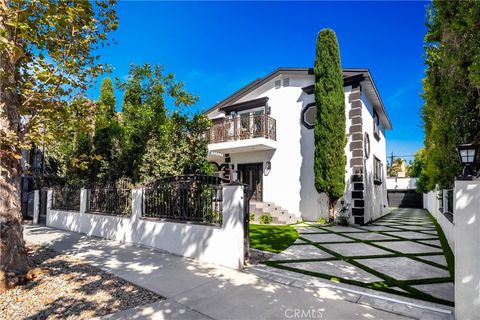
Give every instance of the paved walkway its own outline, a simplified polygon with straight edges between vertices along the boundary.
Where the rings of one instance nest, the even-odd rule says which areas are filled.
[[[347,300],[354,295],[334,288],[297,288],[259,277],[252,274],[202,263],[143,247],[83,236],[79,234],[39,226],[25,225],[25,237],[27,241],[46,245],[57,251],[85,259],[94,265],[128,281],[148,289],[166,298],[158,302],[104,317],[104,319],[290,319],[303,314],[303,318],[342,319],[408,319],[397,314],[396,310],[387,313],[364,304],[352,303]],[[431,313],[425,312],[425,316],[432,318]]]
[[[279,280],[284,275],[284,281],[289,282],[288,277],[296,278],[308,283],[326,279],[342,283],[346,288],[384,295],[387,292],[392,299],[408,297],[410,302],[424,304],[412,299],[419,299],[443,305],[453,305],[454,297],[453,279],[449,271],[446,259],[435,226],[425,211],[420,209],[393,209],[392,213],[366,226],[351,227],[333,226],[326,227],[320,225],[306,224],[296,227],[300,235],[295,244],[266,262],[266,265],[255,267],[253,271],[257,274],[270,274],[270,278]]]

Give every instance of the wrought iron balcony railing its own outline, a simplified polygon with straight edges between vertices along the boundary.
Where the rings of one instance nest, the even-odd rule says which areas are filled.
[[[253,115],[249,114],[247,115],[242,115],[236,116],[232,119],[230,118],[226,118],[222,121],[213,125],[210,130],[209,135],[209,143],[217,143],[230,141],[241,140],[256,138],[261,138],[259,137],[270,139],[276,141],[276,120],[264,114]]]

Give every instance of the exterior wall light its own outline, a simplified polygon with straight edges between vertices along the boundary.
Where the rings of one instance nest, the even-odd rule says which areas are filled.
[[[475,174],[474,170],[476,161],[477,161],[479,145],[475,144],[463,144],[457,146],[457,150],[460,158],[460,162],[463,168],[462,177],[470,177]]]
[[[271,161],[266,161],[265,165],[265,169],[269,171],[271,170]]]

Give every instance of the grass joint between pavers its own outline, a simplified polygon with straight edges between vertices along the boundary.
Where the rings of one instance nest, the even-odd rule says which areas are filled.
[[[298,245],[311,245],[331,255],[329,258],[307,259],[294,259],[270,261],[263,262],[268,266],[342,283],[350,284],[404,296],[447,305],[454,306],[453,302],[436,297],[411,286],[417,285],[446,283],[453,282],[453,271],[451,263],[453,256],[443,233],[434,219],[426,213],[422,213],[422,217],[413,219],[420,225],[432,223],[434,227],[415,230],[408,229],[416,224],[411,224],[402,229],[401,221],[412,222],[408,219],[394,219],[398,222],[391,225],[382,225],[388,230],[393,228],[393,230],[387,231],[368,230],[367,226],[352,227],[352,231],[331,230],[328,226],[311,226],[329,234],[339,235],[350,240],[348,241],[333,241],[315,242],[304,237],[315,233],[300,233],[298,238],[305,242]],[[361,260],[385,258],[396,258],[403,257],[443,270],[450,271],[450,277],[438,277],[417,279],[399,280],[363,264]],[[383,280],[367,283],[334,275],[295,268],[290,264],[301,262],[327,262],[329,261],[343,261],[372,275]],[[346,256],[324,246],[334,244],[343,244],[348,243],[352,244],[361,243],[384,250],[389,254]],[[403,252],[382,246],[381,243],[408,242],[414,243],[433,248],[431,252],[411,253]],[[395,239],[371,240],[365,240],[354,238],[348,234],[363,232],[368,233],[374,233],[386,235]],[[443,254],[433,249],[442,249],[447,261],[448,267],[421,257]],[[411,239],[397,235],[390,235],[389,232],[412,232],[426,235],[426,239]],[[382,223],[386,220],[391,220],[397,213],[391,213],[375,221]],[[439,240],[442,247],[422,242],[420,241]],[[436,231],[439,236],[424,233]],[[405,291],[395,290],[394,288],[400,289]]]

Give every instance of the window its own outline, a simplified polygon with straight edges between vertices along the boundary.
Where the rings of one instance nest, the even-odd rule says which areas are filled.
[[[283,81],[283,85],[284,87],[288,87],[289,85],[289,78],[285,78]]]
[[[277,89],[281,88],[281,80],[276,80],[275,83],[275,89]]]
[[[376,157],[374,157],[374,175],[373,173],[374,183],[377,184],[381,184],[383,181],[383,165],[381,161]]]
[[[374,127],[373,125],[374,131],[373,129],[374,137],[378,140],[376,141],[380,140],[380,122],[378,113],[374,110],[373,111],[373,117]]]
[[[370,156],[371,149],[370,140],[369,136],[367,132],[365,132],[364,145],[365,153],[365,157],[367,160]]]
[[[313,129],[315,125],[317,113],[317,109],[314,103],[308,103],[302,112],[302,124],[308,129]]]

